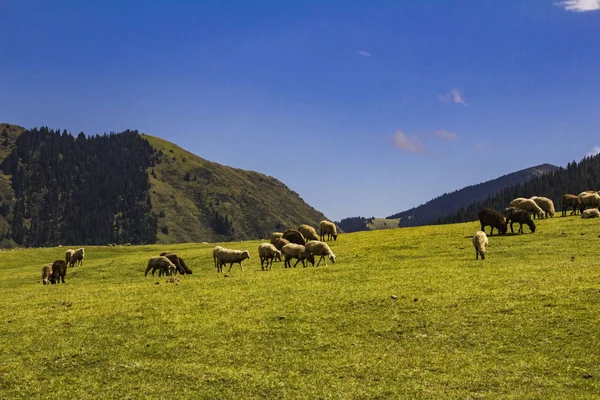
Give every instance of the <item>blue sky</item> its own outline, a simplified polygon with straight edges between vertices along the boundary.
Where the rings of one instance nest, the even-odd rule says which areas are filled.
[[[546,0],[292,1],[55,1],[1,0],[2,30],[0,37],[0,120],[27,127],[46,126],[90,134],[133,129],[164,138],[208,160],[275,176],[332,219],[354,216],[385,216],[413,207],[444,193],[545,162],[563,166],[598,150],[600,143],[600,0],[550,1]]]

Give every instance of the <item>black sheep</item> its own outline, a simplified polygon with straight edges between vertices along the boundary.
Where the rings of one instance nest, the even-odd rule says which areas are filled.
[[[498,229],[500,234],[505,234],[507,230],[507,226],[505,221],[501,213],[492,209],[485,208],[480,211],[478,215],[481,226],[481,231],[484,231],[484,226],[491,226],[490,236],[492,234],[494,228]]]

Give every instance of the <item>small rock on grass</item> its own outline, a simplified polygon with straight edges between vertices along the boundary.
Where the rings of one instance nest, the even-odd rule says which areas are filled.
[[[391,299],[392,299],[396,300],[397,298],[397,296],[395,295],[391,295]]]

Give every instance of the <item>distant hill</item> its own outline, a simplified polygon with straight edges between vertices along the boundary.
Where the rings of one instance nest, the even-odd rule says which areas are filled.
[[[165,140],[133,131],[91,136],[80,133],[76,138],[67,132],[43,128],[27,130],[14,125],[0,124],[0,245],[48,246],[78,244],[166,243],[243,240],[268,237],[270,232],[307,223],[316,227],[325,216],[304,202],[298,194],[276,179],[256,172],[232,168],[205,160]]]
[[[568,164],[566,168],[559,168],[549,173],[538,176],[520,184],[506,188],[497,193],[479,201],[475,201],[456,211],[440,218],[434,222],[439,224],[472,221],[478,219],[477,213],[483,208],[492,208],[502,212],[514,198],[520,197],[543,196],[550,198],[554,203],[557,214],[560,215],[561,205],[560,198],[565,193],[578,194],[585,190],[600,190],[600,155],[586,157],[578,163],[574,161]]]
[[[389,219],[401,218],[399,226],[417,226],[430,224],[442,217],[455,212],[464,207],[472,203],[494,195],[507,188],[520,184],[558,169],[558,167],[550,164],[544,164],[525,169],[499,177],[495,179],[460,189],[450,193],[444,194],[425,203],[419,206],[387,217]]]

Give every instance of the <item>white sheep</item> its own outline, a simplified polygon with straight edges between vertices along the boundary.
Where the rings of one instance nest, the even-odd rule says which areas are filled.
[[[228,271],[230,271],[234,263],[239,263],[241,271],[243,272],[243,268],[242,261],[250,258],[250,253],[246,250],[236,250],[223,248],[218,251],[217,255],[218,263],[217,272],[223,272],[223,266],[228,263],[230,264]]]
[[[590,208],[592,209],[587,209],[582,212],[581,214],[581,218],[596,218],[600,217],[600,212],[599,210],[595,208]]]
[[[274,259],[279,258],[281,261],[282,254],[273,244],[267,243],[261,243],[258,248],[259,257],[261,262],[261,270],[267,269],[271,270],[273,265]],[[266,267],[263,265],[266,260]]]
[[[72,257],[75,252],[75,250],[73,249],[69,249],[65,251],[65,260],[67,264],[70,264],[71,260]]]
[[[310,240],[319,240],[319,236],[316,231],[312,226],[305,224],[301,224],[298,228],[298,230],[304,237],[307,241]]]
[[[275,244],[275,241],[278,239],[283,237],[283,233],[281,232],[272,232],[270,240],[271,244]]]
[[[159,272],[159,276],[162,276],[163,272],[165,275],[174,275],[176,271],[176,266],[167,258],[163,256],[154,256],[149,259],[145,273],[145,277],[152,268],[152,275],[153,277],[155,272],[158,268]]]
[[[531,197],[531,199],[544,211],[547,217],[552,217],[555,215],[555,211],[554,204],[552,200],[546,197],[536,196]]]
[[[284,265],[285,268],[291,268],[290,260],[293,258],[298,259],[294,265],[294,269],[298,263],[298,262],[302,262],[303,266],[306,267],[304,260],[308,260],[314,267],[314,256],[305,246],[297,244],[292,243],[285,245],[282,249],[282,253],[285,258]]]
[[[54,283],[53,276],[53,272],[52,267],[53,265],[54,264],[50,263],[48,264],[42,268],[42,283],[45,285],[52,283]]]
[[[214,267],[217,268],[218,268],[218,263],[217,265],[218,259],[218,252],[223,249],[223,247],[218,245],[214,247],[213,251],[213,255]]]
[[[320,222],[320,239],[321,241],[325,241],[325,236],[327,233],[328,239],[326,240],[330,240],[332,236],[334,240],[334,242],[337,238],[337,232],[336,225],[330,221],[324,220]]]
[[[517,207],[518,204],[525,200],[528,200],[525,198],[516,198],[510,202],[509,207]]]
[[[486,251],[486,247],[488,244],[488,239],[486,234],[482,231],[477,231],[473,237],[472,240],[474,246],[476,251],[476,259],[477,261],[480,254],[483,261],[485,258]]]
[[[315,256],[320,256],[319,262],[317,264],[317,268],[320,264],[321,260],[325,260],[325,264],[327,267],[327,261],[325,257],[328,257],[332,263],[335,263],[336,256],[331,250],[327,243],[313,240],[306,244],[306,248]]]
[[[542,219],[545,217],[545,213],[536,203],[536,202],[530,199],[524,199],[524,200],[520,202],[515,206],[514,207],[528,211],[530,213],[532,213],[540,219]]]
[[[599,208],[600,206],[600,196],[596,193],[583,193],[585,194],[580,194],[579,197],[581,201],[581,209],[594,208]]]

